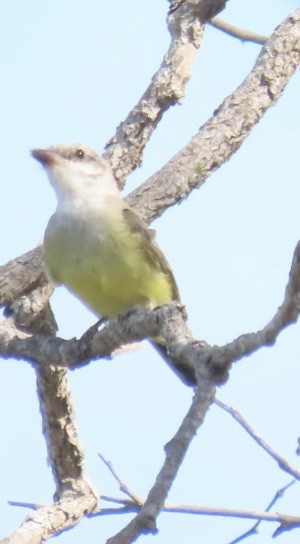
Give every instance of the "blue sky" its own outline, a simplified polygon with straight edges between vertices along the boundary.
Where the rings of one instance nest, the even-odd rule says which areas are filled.
[[[55,206],[54,196],[42,170],[30,156],[30,149],[60,143],[80,141],[100,151],[144,91],[170,42],[165,23],[167,2],[161,0],[102,3],[95,1],[62,0],[18,2],[3,0],[0,35],[2,203],[1,216],[1,264],[32,248],[42,239],[45,226]],[[238,153],[185,202],[172,208],[153,224],[160,245],[173,267],[194,335],[215,345],[227,342],[243,332],[255,331],[269,320],[282,300],[293,252],[299,237],[299,69],[283,95],[258,124]],[[99,451],[113,462],[123,479],[141,496],[145,496],[163,460],[163,445],[172,437],[188,407],[192,393],[180,383],[149,346],[113,361],[96,362],[70,376],[81,441],[85,447],[87,472],[103,494],[119,495],[118,490],[97,456]],[[276,491],[290,480],[225,413],[213,406],[190,449],[168,499],[173,502],[263,510]],[[0,361],[2,388],[0,418],[1,436],[0,463],[2,467],[0,490],[1,535],[9,534],[28,512],[7,506],[6,500],[50,503],[53,491],[35,392],[34,371],[23,361]],[[299,329],[297,325],[285,331],[274,348],[262,350],[233,367],[229,382],[218,391],[218,397],[241,411],[258,433],[294,465],[300,465],[295,453],[299,431]],[[209,27],[182,104],[168,111],[147,147],[142,167],[128,178],[126,194],[160,167],[185,144],[218,106],[222,99],[236,88],[251,69],[259,52],[259,45],[243,44]],[[209,544],[225,544],[252,525],[246,521],[167,515],[160,516],[156,544],[203,541]],[[267,35],[299,4],[296,0],[231,1],[221,18]],[[52,298],[62,337],[80,335],[95,318],[61,287]],[[84,521],[77,529],[59,536],[59,543],[103,542],[126,522],[123,517]],[[295,485],[276,507],[276,511],[298,514],[299,490]],[[265,524],[254,541],[258,544],[270,542],[274,526]],[[296,531],[281,537],[280,543],[298,543],[300,534]]]

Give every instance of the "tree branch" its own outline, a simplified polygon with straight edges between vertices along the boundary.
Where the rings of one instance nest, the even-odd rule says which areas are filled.
[[[190,410],[172,441],[167,445],[165,462],[145,503],[134,519],[118,535],[109,540],[110,544],[132,542],[141,531],[156,532],[155,522],[186,452],[214,397],[214,384],[225,380],[231,363],[265,345],[272,345],[283,328],[298,319],[300,309],[299,296],[299,263],[300,248],[298,243],[284,302],[270,323],[261,331],[240,337],[227,346],[211,348],[193,340],[185,324],[181,309],[173,305],[151,311],[144,309],[111,322],[101,331],[89,331],[79,340],[65,341],[54,337],[47,324],[35,336],[27,332],[27,317],[35,307],[40,313],[43,299],[47,303],[49,292],[42,262],[41,248],[37,248],[0,268],[0,304],[9,305],[22,296],[27,298],[12,308],[12,316],[0,325],[0,348],[4,357],[15,356],[33,361],[37,372],[38,389],[48,446],[48,452],[57,487],[58,501],[33,513],[13,535],[3,540],[1,544],[37,543],[76,523],[88,512],[92,512],[98,499],[85,478],[82,451],[77,436],[72,406],[65,376],[66,368],[78,366],[96,357],[109,355],[121,343],[162,334],[168,342],[171,365],[185,364],[196,369],[199,384]],[[225,100],[213,118],[207,122],[197,136],[158,173],[131,196],[130,201],[147,222],[161,214],[163,210],[186,197],[194,188],[199,187],[212,172],[227,160],[242,143],[254,125],[279,96],[299,62],[300,10],[296,10],[275,32],[264,48],[252,72],[237,91]],[[143,149],[165,110],[183,96],[183,90],[189,75],[189,70],[202,35],[201,17],[181,17],[184,10],[201,5],[209,6],[209,2],[185,1],[174,9],[169,19],[173,42],[161,68],[138,105],[119,128],[116,136],[108,146],[107,154],[120,180],[139,163]],[[23,317],[17,322],[16,315]],[[29,295],[34,289],[34,297]]]
[[[242,427],[253,439],[272,459],[276,461],[280,468],[282,470],[293,476],[296,480],[300,480],[300,471],[299,471],[287,462],[287,460],[281,456],[272,448],[268,445],[264,439],[259,436],[256,432],[242,416],[238,411],[227,405],[221,401],[217,399],[215,399],[214,403],[229,414],[230,414],[232,418],[242,426]]]
[[[16,327],[26,332],[40,334],[56,334],[58,328],[55,319],[54,315],[50,306],[49,299],[54,290],[54,284],[47,282],[25,295],[23,295],[6,307],[4,313],[6,317],[9,317]]]
[[[216,17],[215,17],[208,23],[212,26],[231,36],[239,39],[246,43],[246,41],[262,45],[266,43],[269,37],[262,35],[258,34],[239,27],[237,27],[227,22]]]
[[[132,192],[128,199],[129,204],[135,208],[146,223],[159,216],[169,207],[181,201],[189,195],[195,188],[199,188],[205,182],[209,175],[221,166],[236,152],[250,133],[253,127],[261,118],[266,111],[277,101],[300,62],[300,9],[298,9],[277,28],[263,48],[254,67],[237,90],[227,97],[214,113],[212,117],[205,123],[187,145],[168,161],[165,166]]]
[[[181,9],[170,12],[167,20],[171,38],[171,43],[168,51],[165,55],[159,70],[155,73],[149,86],[139,101],[126,118],[118,127],[116,133],[106,146],[105,156],[109,161],[120,186],[123,187],[125,182],[124,178],[140,164],[143,151],[153,132],[169,107],[179,102],[184,95],[185,88],[190,76],[190,71],[203,36],[203,23],[209,18],[223,8],[225,0],[208,0],[197,0],[193,2],[185,2]]]
[[[10,261],[4,265],[0,266],[0,306],[10,305],[15,300],[23,295],[25,295],[37,287],[43,285],[48,282],[44,267],[41,246],[38,247]]]
[[[117,482],[119,486],[120,491],[127,495],[131,500],[133,502],[137,505],[141,505],[143,501],[132,491],[130,489],[127,484],[124,483],[120,478],[116,472],[111,462],[112,461],[107,460],[102,454],[98,453],[99,456],[102,461],[108,469],[112,475],[113,477]]]
[[[36,367],[37,379],[37,389],[42,417],[43,425],[43,431],[47,445],[48,455],[48,460],[52,469],[53,474],[56,485],[56,498],[60,498],[67,491],[77,492],[77,488],[82,486],[82,481],[85,480],[84,467],[84,453],[78,439],[73,404],[67,381],[66,368],[53,367],[52,365],[42,365]]]
[[[21,357],[30,361],[35,361],[42,365],[49,366],[49,357],[52,365],[73,368],[84,365],[92,359],[109,356],[118,346],[148,337],[152,338],[160,334],[165,338],[171,367],[178,368],[185,366],[190,369],[194,369],[201,374],[203,368],[208,368],[215,384],[224,383],[228,376],[228,370],[231,364],[261,348],[273,345],[281,331],[289,325],[296,322],[299,317],[300,309],[300,241],[295,249],[291,268],[283,302],[270,322],[262,329],[255,333],[244,334],[224,346],[208,346],[203,342],[193,339],[186,323],[186,316],[183,307],[175,303],[162,306],[152,310],[142,307],[138,307],[131,311],[125,313],[115,320],[110,321],[102,330],[98,331],[97,327],[93,327],[78,340],[74,339],[68,340],[38,335],[33,336],[16,329],[12,323],[7,320],[0,324],[0,352],[3,357]]]
[[[230,517],[240,519],[253,519],[261,521],[274,522],[278,522],[285,525],[288,524],[296,524],[300,525],[300,517],[274,512],[249,510],[230,508],[199,506],[191,505],[173,504],[166,502],[161,512],[165,513],[169,513],[221,517]],[[143,508],[132,501],[128,501],[111,497],[103,497],[104,500],[108,500],[117,504],[123,504],[123,506],[119,508],[107,508],[105,507],[92,513],[87,517],[102,517],[106,515],[130,513],[133,513]]]
[[[257,534],[257,530],[259,526],[263,520],[258,518],[258,521],[248,530],[232,541],[228,544],[237,544],[244,540],[250,536]],[[297,480],[293,480],[277,491],[267,507],[265,511],[269,512],[272,506],[281,498],[282,498],[286,490],[290,488],[295,482]],[[287,521],[288,520],[284,520],[285,515],[280,515],[282,525],[283,523],[284,525]]]
[[[288,326],[294,323],[298,320],[300,312],[300,240],[295,249],[291,268],[283,302],[269,323],[261,330],[254,333],[243,334],[232,342],[220,348],[214,348],[210,362],[217,372],[219,364],[225,369],[230,362],[237,361],[241,358],[249,355],[264,346],[268,347],[273,345],[276,341],[279,334],[282,331]]]
[[[269,324],[262,331],[240,337],[227,346],[210,348],[190,340],[189,331],[186,327],[181,307],[177,305],[167,305],[152,311],[143,308],[129,313],[110,323],[102,331],[94,331],[95,327],[80,339],[67,341],[56,338],[36,335],[32,336],[15,328],[7,319],[0,328],[1,351],[7,356],[12,355],[24,356],[39,362],[40,380],[47,382],[47,396],[42,400],[46,416],[44,422],[50,422],[45,434],[50,438],[50,458],[58,486],[58,492],[63,498],[66,491],[71,494],[73,500],[82,486],[87,490],[87,497],[93,496],[93,509],[96,503],[95,495],[83,477],[82,453],[77,441],[72,412],[68,399],[68,392],[63,383],[65,368],[54,369],[55,364],[64,367],[78,363],[82,364],[83,356],[99,355],[99,347],[107,353],[112,348],[113,342],[119,342],[128,337],[132,341],[142,334],[154,336],[161,332],[169,344],[169,351],[172,363],[182,360],[196,369],[198,384],[194,401],[180,428],[173,439],[166,447],[166,460],[144,505],[132,522],[117,535],[110,540],[109,544],[120,544],[132,542],[140,531],[155,532],[155,521],[163,505],[176,474],[192,439],[203,419],[214,397],[214,382],[220,380],[220,367],[223,378],[230,363],[252,352],[259,347],[273,343],[281,330],[298,318],[300,310],[300,241],[295,251],[283,304]],[[281,530],[297,526],[298,521],[293,518],[283,520]],[[64,461],[62,457],[65,453],[64,448],[55,449],[60,442],[67,447],[71,460]],[[42,521],[45,512],[50,516],[56,514],[57,503],[42,512]],[[40,526],[35,525],[38,537],[44,539],[48,529],[41,533]],[[61,427],[57,428],[57,422],[62,417],[57,411],[64,413]],[[54,382],[54,394],[58,393],[58,402],[51,394]],[[47,380],[47,371],[52,373],[49,384]],[[49,368],[48,360],[51,355],[52,364]],[[41,515],[39,509],[35,515]],[[10,540],[14,544],[19,540]],[[25,520],[25,532],[27,527]]]
[[[0,544],[40,544],[52,536],[77,524],[87,513],[92,512],[96,505],[95,496],[90,487],[85,484],[85,482],[81,482],[81,492],[79,486],[76,495],[70,495],[66,494],[61,500],[47,507],[42,507],[31,513],[24,521],[20,527],[9,536],[1,540]]]
[[[166,498],[190,444],[197,431],[204,419],[205,415],[213,400],[215,392],[212,384],[206,370],[204,369],[191,406],[188,412],[174,437],[165,447],[166,457],[165,461],[145,502],[136,516],[130,523],[117,534],[108,540],[106,544],[128,544],[134,541],[140,533],[156,533],[156,519],[163,507]]]

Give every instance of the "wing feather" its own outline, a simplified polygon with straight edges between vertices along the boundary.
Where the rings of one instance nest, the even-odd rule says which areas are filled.
[[[172,289],[172,299],[180,302],[180,296],[176,281],[169,264],[163,253],[155,241],[155,230],[148,228],[143,222],[136,212],[128,207],[123,208],[123,216],[124,220],[129,227],[131,231],[135,233],[140,239],[140,246],[144,253],[145,257],[156,269],[161,271],[167,275],[170,281]]]

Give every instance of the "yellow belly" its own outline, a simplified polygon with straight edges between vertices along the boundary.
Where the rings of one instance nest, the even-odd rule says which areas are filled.
[[[63,284],[83,302],[98,315],[109,318],[115,317],[121,312],[138,304],[148,305],[152,307],[172,301],[172,287],[168,275],[155,264],[146,259],[138,240],[134,233],[127,232],[121,224],[109,228],[105,234],[92,235],[87,229],[64,229],[46,236],[44,247],[45,262],[50,275],[55,282]]]

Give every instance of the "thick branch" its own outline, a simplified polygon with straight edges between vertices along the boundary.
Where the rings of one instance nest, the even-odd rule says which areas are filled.
[[[128,201],[140,214],[144,221],[148,222],[160,215],[169,207],[179,202],[188,196],[195,188],[199,188],[205,181],[209,175],[229,159],[242,144],[255,124],[259,121],[265,112],[277,101],[300,62],[300,9],[298,9],[283,22],[272,35],[267,43],[263,48],[253,69],[236,91],[226,98],[214,114],[182,150],[178,153],[159,171],[152,176],[131,194]]]
[[[222,383],[226,378],[231,363],[249,355],[261,347],[273,345],[281,331],[289,325],[296,322],[299,317],[300,309],[300,242],[297,242],[284,299],[282,304],[270,322],[261,331],[242,335],[227,345],[210,347],[201,342],[194,340],[185,322],[186,316],[183,308],[175,304],[166,305],[152,310],[142,307],[129,312],[110,322],[100,332],[94,326],[80,339],[65,340],[57,338],[36,335],[32,336],[16,329],[8,320],[0,323],[0,352],[3,357],[14,356],[36,361],[43,365],[48,365],[49,358],[54,366],[75,367],[81,365],[94,358],[109,356],[119,345],[149,337],[154,337],[160,334],[166,339],[171,367],[186,365],[200,373],[207,365],[214,377],[215,383]]]
[[[60,500],[49,507],[39,508],[35,513],[25,520],[21,527],[10,536],[2,541],[3,544],[14,544],[35,543],[39,544],[48,538],[76,524],[88,513],[92,512],[97,505],[98,499],[97,495],[85,477],[83,452],[78,439],[72,400],[68,387],[65,367],[50,365],[52,355],[48,354],[48,362],[43,365],[35,365],[37,380],[37,390],[43,422],[43,431],[46,441],[49,462],[52,470],[56,486],[55,498]],[[38,288],[28,297],[23,297],[18,306],[18,312],[4,322],[7,331],[15,333],[18,338],[17,342],[23,339],[35,337],[15,327],[15,315],[26,320],[30,314],[30,310],[33,304],[33,317],[35,318],[44,313],[35,299],[34,294]],[[50,314],[50,319],[42,322],[41,326],[44,333],[53,335],[53,325]],[[52,336],[39,336],[39,338],[55,338]],[[32,357],[33,362],[36,357]]]
[[[23,295],[5,308],[5,312],[6,317],[9,317],[16,327],[26,332],[40,334],[56,334],[57,330],[57,325],[52,310],[50,306],[49,299],[53,292],[54,288],[53,284],[45,281],[43,284],[27,294]]]
[[[169,343],[187,342],[191,338],[191,334],[185,322],[186,316],[184,309],[175,303],[158,308],[153,311],[143,307],[138,307],[133,311],[127,312],[107,324],[102,330],[98,331],[98,327],[94,326],[85,333],[81,339],[65,340],[51,336],[31,335],[17,329],[12,322],[8,320],[0,322],[0,352],[3,357],[14,357],[21,358],[36,362],[48,369],[50,360],[54,367],[75,368],[84,365],[92,359],[111,356],[121,345],[148,337],[164,336]],[[178,374],[185,367],[193,369],[188,361],[183,363],[174,359],[174,363],[170,360],[170,365]]]
[[[88,513],[92,512],[96,505],[95,495],[90,488],[85,482],[81,482],[81,489],[78,485],[77,495],[67,495],[59,501],[48,507],[42,507],[31,513],[17,530],[8,537],[1,540],[0,544],[40,544],[52,536],[75,525]]]
[[[143,150],[162,117],[169,107],[179,102],[184,95],[185,88],[190,76],[190,71],[203,36],[203,23],[209,18],[220,10],[224,5],[224,0],[208,0],[197,0],[193,2],[185,2],[180,9],[170,13],[168,17],[168,25],[171,36],[171,43],[168,51],[165,55],[159,70],[155,73],[149,86],[137,104],[117,129],[116,133],[106,146],[105,157],[109,160],[116,177],[119,181],[120,186],[124,186],[124,179],[141,161]]]
[[[58,365],[51,365],[51,353],[48,353],[48,362],[43,365],[35,365],[37,380],[37,391],[48,453],[48,459],[51,466],[56,486],[56,497],[60,498],[65,491],[77,492],[78,482],[84,481],[83,458],[83,452],[78,440],[73,407],[66,376],[67,367]],[[29,295],[25,295],[10,305],[10,318],[3,322],[7,333],[7,341],[10,334],[14,335],[17,343],[23,338],[33,339],[40,334],[39,338],[53,338],[56,332],[55,322],[50,306],[46,302],[53,289],[51,285],[46,283],[42,287],[34,289]],[[38,350],[30,359],[32,361],[39,360]]]
[[[84,453],[78,439],[72,400],[67,381],[66,368],[54,367],[50,364],[37,366],[36,370],[37,374],[37,389],[42,416],[43,426],[43,431],[46,441],[48,453],[48,461],[51,466],[56,486],[56,498],[61,497],[65,491],[77,492],[78,481],[83,481],[85,477],[84,472]]]
[[[44,270],[41,246],[40,246],[11,261],[4,265],[0,266],[0,306],[4,306],[8,305],[21,296],[26,294],[34,289],[38,286],[42,285],[48,281]]]
[[[163,466],[157,477],[154,485],[150,491],[147,499],[141,509],[133,520],[123,529],[116,535],[108,540],[106,544],[127,544],[133,542],[140,533],[156,533],[156,520],[163,507],[166,498],[190,444],[202,422],[214,398],[214,388],[205,370],[202,373],[200,382],[190,409],[174,437],[165,447],[166,454],[166,458]]]

